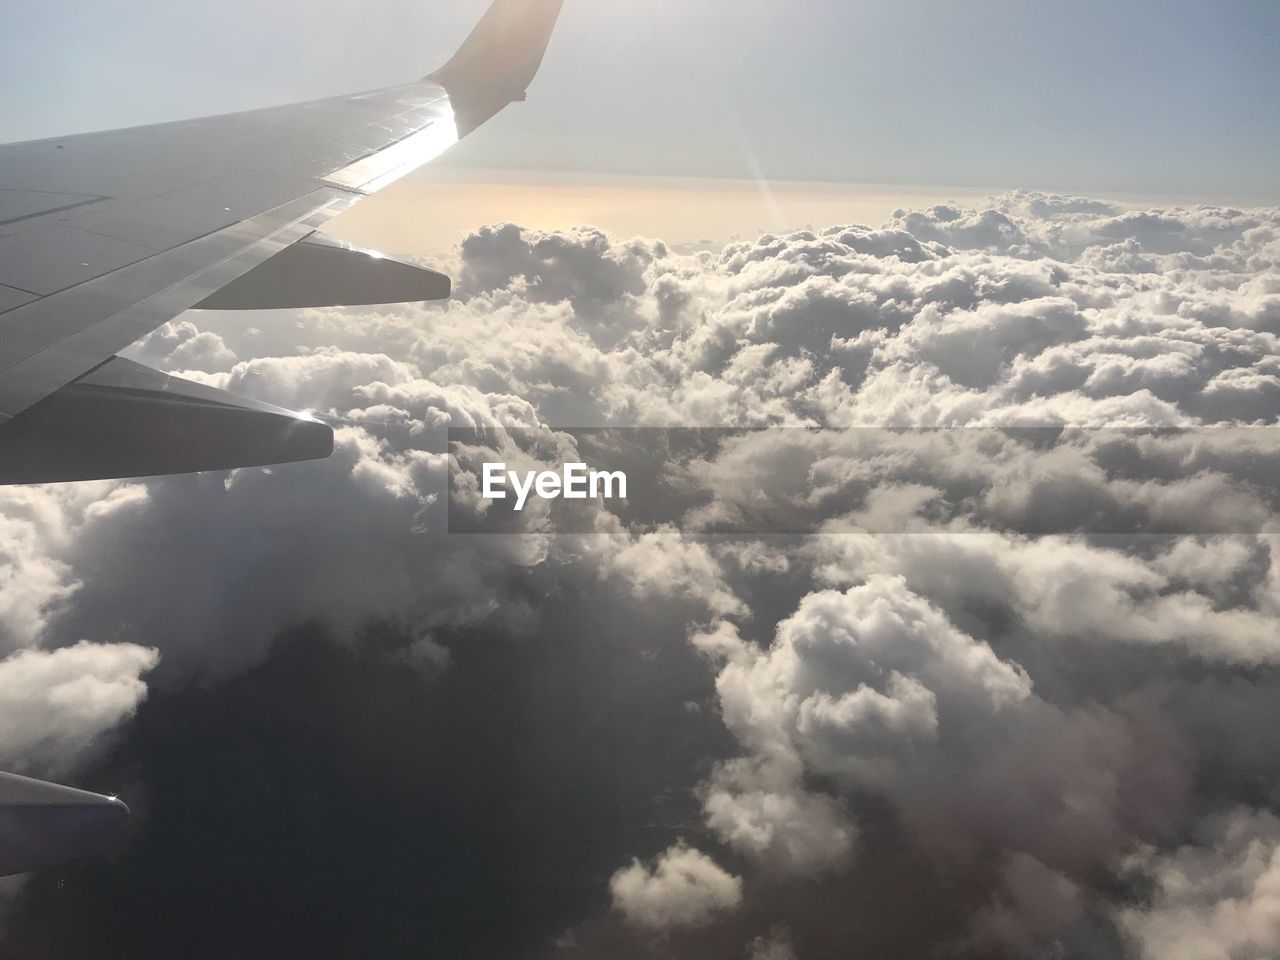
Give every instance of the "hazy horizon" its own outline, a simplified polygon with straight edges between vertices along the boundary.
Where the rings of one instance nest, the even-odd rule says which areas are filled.
[[[801,0],[784,6],[756,0],[731,5],[648,0],[568,1],[543,69],[525,102],[505,112],[501,129],[484,128],[444,159],[442,167],[507,167],[579,173],[853,183],[936,184],[948,188],[999,186],[1075,193],[1239,196],[1257,202],[1279,202],[1280,73],[1272,47],[1280,31],[1280,5],[1262,0],[1144,0],[1030,4],[992,0],[971,3]],[[0,8],[0,142],[192,117],[351,92],[419,77],[448,58],[488,3],[371,0],[356,6],[334,5],[321,16],[303,0],[231,1],[215,6],[161,7],[139,0],[103,4],[14,0]]]

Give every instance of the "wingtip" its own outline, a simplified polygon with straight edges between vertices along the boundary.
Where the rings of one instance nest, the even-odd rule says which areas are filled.
[[[538,72],[563,6],[563,0],[495,0],[454,56],[427,78],[444,85],[453,100],[490,107],[524,99],[527,88]]]
[[[111,852],[119,847],[127,835],[131,814],[129,807],[117,796],[100,794],[8,773],[0,773],[0,877],[60,866]]]

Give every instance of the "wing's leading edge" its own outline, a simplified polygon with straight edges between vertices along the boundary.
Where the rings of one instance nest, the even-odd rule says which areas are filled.
[[[315,233],[327,220],[436,156],[512,101],[521,100],[542,59],[563,0],[496,0],[455,56],[426,79],[366,93],[213,118],[0,146],[0,484],[227,468],[324,455],[323,444],[300,447],[273,434],[279,413],[242,415],[243,401],[226,395],[212,406],[178,399],[195,390],[207,401],[212,389],[169,379],[165,389],[125,393],[98,380],[125,369],[114,356],[135,340],[188,309],[381,303],[447,297],[447,279],[403,261],[365,257],[370,251],[343,250]],[[92,393],[116,411],[143,411],[166,426],[166,443],[188,445],[185,457],[146,452],[146,431],[122,427],[114,433],[135,456],[106,457],[101,443],[85,448],[85,426],[78,416]],[[219,444],[217,456],[197,448],[202,439]],[[33,456],[41,444],[57,449],[56,455]],[[238,448],[236,423],[248,430]]]

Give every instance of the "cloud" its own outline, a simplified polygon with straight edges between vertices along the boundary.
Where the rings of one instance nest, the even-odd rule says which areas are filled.
[[[1094,545],[1075,538],[1037,538],[937,533],[926,539],[909,535],[873,537],[851,535],[813,540],[807,548],[820,560],[819,575],[838,583],[856,582],[859,571],[899,572],[916,589],[952,608],[976,599],[1002,606],[1041,641],[1114,644],[1177,645],[1201,659],[1253,664],[1275,662],[1280,653],[1272,627],[1276,616],[1275,578],[1280,573],[1272,560],[1273,538],[1102,538]],[[1206,580],[1203,569],[1176,567],[1193,549],[1237,564],[1235,576],[1243,576],[1244,565],[1253,571],[1230,605],[1215,600],[1217,576],[1232,576],[1225,565]]]
[[[972,723],[976,718],[993,715],[1028,698],[1032,684],[1020,666],[1000,660],[988,646],[956,630],[936,608],[907,588],[904,579],[878,575],[844,592],[824,591],[807,595],[793,614],[778,625],[776,640],[768,651],[754,655],[734,652],[716,679],[725,723],[740,741],[762,756],[799,756],[819,772],[854,783],[874,784],[893,778],[898,759],[937,744],[940,722]]]
[[[95,538],[103,526],[122,514],[135,515],[147,500],[145,488],[137,484],[93,483],[0,488],[0,643],[7,652],[37,644],[50,621],[65,607],[82,585],[62,553],[84,538]]]
[[[16,652],[0,662],[0,761],[7,769],[66,770],[73,768],[81,753],[101,735],[133,714],[148,692],[142,677],[158,663],[157,650],[132,644],[99,644],[84,642],[49,652],[31,649]]]
[[[143,363],[159,361],[172,367],[190,368],[206,372],[229,370],[239,359],[218,334],[200,330],[195,321],[178,319],[168,322],[138,342],[131,350],[131,355]]]
[[[576,941],[609,957],[645,956],[658,930],[691,955],[823,956],[970,949],[1014,956],[1173,956],[1171,942],[1216,943],[1225,957],[1268,951],[1266,885],[1279,759],[1258,732],[1277,723],[1280,575],[1271,536],[1037,536],[1028,523],[1086,512],[1118,522],[1151,516],[1167,524],[1274,520],[1275,453],[1263,443],[1114,442],[1097,435],[1051,454],[1008,444],[967,452],[941,442],[911,458],[802,430],[759,434],[688,471],[685,482],[713,487],[725,511],[763,502],[808,521],[847,517],[909,533],[720,540],[668,532],[628,533],[604,516],[591,536],[551,536],[534,510],[517,536],[446,536],[447,426],[519,427],[537,442],[500,448],[531,463],[567,452],[557,426],[1185,426],[1217,438],[1225,426],[1277,426],[1280,378],[1280,211],[1205,207],[1130,209],[1099,201],[1018,191],[978,206],[897,212],[889,222],[769,235],[691,254],[590,229],[546,233],[508,224],[476,231],[446,266],[459,283],[452,304],[244,315],[187,314],[134,348],[150,364],[331,419],[339,426],[336,455],[327,462],[215,475],[0,491],[0,679],[18,666],[7,764],[84,757],[135,710],[143,730],[160,692],[172,710],[193,677],[240,708],[238,677],[271,678],[292,629],[319,623],[354,659],[380,636],[397,636],[394,680],[374,662],[364,681],[331,664],[324,697],[375,708],[337,715],[353,755],[379,758],[393,723],[373,724],[396,684],[402,707],[449,696],[457,742],[488,747],[432,753],[429,777],[407,755],[376,765],[391,796],[480,776],[486,798],[519,796],[529,809],[493,805],[454,821],[463,848],[507,818],[533,837],[564,810],[566,770],[577,770],[583,810],[608,819],[571,859],[546,924],[581,924]],[[316,744],[285,722],[254,731],[268,756],[310,756]],[[608,872],[627,860],[640,825],[662,855],[618,869],[608,886],[616,910],[594,917]],[[1125,867],[1148,879],[1152,897],[1121,902],[1113,878]],[[165,765],[140,765],[164,802]],[[541,928],[504,952],[532,956]],[[418,808],[397,827],[434,830]],[[543,743],[543,714],[565,721]],[[380,864],[339,861],[361,876]],[[706,854],[678,841],[696,830]]]
[[[706,855],[688,846],[678,844],[661,853],[650,867],[637,860],[613,874],[609,884],[614,907],[631,923],[653,930],[703,925],[717,914],[736,909],[742,901],[741,880],[725,871]]]
[[[1130,717],[1101,710],[1060,710],[1035,697],[1025,671],[956,629],[943,614],[897,579],[878,574],[845,592],[811,593],[779,627],[768,651],[756,651],[724,626],[693,638],[695,645],[722,665],[716,682],[724,722],[751,755],[720,764],[704,789],[706,822],[728,845],[772,870],[814,876],[846,868],[860,830],[854,810],[869,792],[896,804],[912,842],[941,858],[964,863],[986,845],[1031,852],[1074,874],[1109,856],[1127,833],[1155,837],[1181,798],[1179,761],[1139,714]],[[1164,797],[1145,793],[1145,778],[1163,783]],[[816,791],[812,783],[825,783],[829,792]],[[1157,758],[1145,755],[1148,749],[1165,751]]]
[[[792,945],[790,932],[784,929],[773,932],[769,935],[755,938],[750,945],[748,955],[750,960],[796,960],[796,954]]]
[[[704,787],[704,812],[708,826],[732,849],[786,875],[816,876],[841,869],[849,863],[856,844],[857,828],[848,818],[840,802],[828,795],[805,790],[801,780],[802,769],[794,760],[742,759],[719,763],[710,783]]]
[[[705,544],[687,541],[665,533],[642,534],[633,541],[620,545],[611,543],[603,561],[607,574],[626,584],[628,590],[641,599],[660,598],[684,598],[696,600],[716,615],[745,614],[747,609],[724,582],[719,561]]]
[[[1064,955],[1068,949],[1063,940],[1082,919],[1085,909],[1085,894],[1081,887],[1064,875],[1051,869],[1025,853],[1016,853],[1009,856],[1000,871],[1000,889],[991,903],[977,912],[970,923],[970,944],[981,950],[995,950],[1025,957],[1051,957]]]
[[[1273,955],[1280,950],[1280,822],[1272,813],[1241,808],[1214,819],[1202,827],[1200,841],[1162,855],[1150,850],[1136,858],[1131,865],[1149,875],[1155,887],[1150,905],[1120,910],[1120,925],[1132,937],[1141,956],[1150,960],[1236,960]]]

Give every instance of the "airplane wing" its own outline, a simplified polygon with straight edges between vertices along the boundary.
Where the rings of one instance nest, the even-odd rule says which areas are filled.
[[[0,484],[131,477],[258,465],[328,456],[333,444],[331,428],[302,415],[163,374],[114,354],[189,308],[255,309],[442,299],[449,295],[449,279],[406,262],[342,244],[316,232],[328,219],[435,157],[524,93],[540,64],[563,0],[496,0],[456,55],[427,79],[371,92],[218,117],[0,146]],[[123,836],[128,809],[116,799],[0,772],[0,876],[54,866],[101,851]]]
[[[116,352],[189,308],[250,309],[442,299],[449,294],[449,279],[409,263],[339,243],[316,232],[327,220],[438,155],[511,102],[522,99],[541,62],[563,0],[496,0],[452,60],[425,79],[372,92],[216,117],[0,146],[0,484],[143,476],[256,465],[325,457],[333,450],[330,427],[305,416],[177,379],[115,356]]]
[[[0,877],[62,864],[89,856],[108,852],[123,839],[128,828],[129,808],[118,799],[7,773],[0,773]]]

